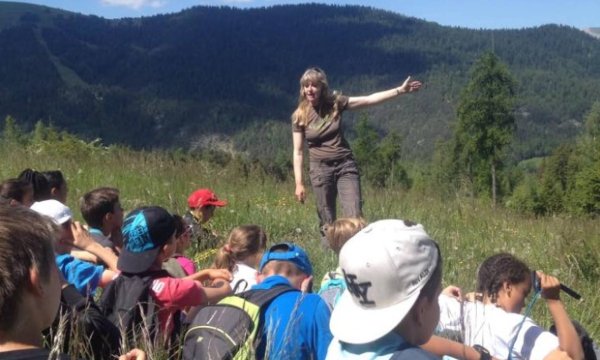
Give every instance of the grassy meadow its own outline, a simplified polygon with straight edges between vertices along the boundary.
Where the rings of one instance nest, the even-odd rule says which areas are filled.
[[[314,202],[311,192],[305,205],[295,202],[293,181],[278,182],[261,170],[232,161],[227,166],[216,166],[183,154],[158,152],[138,152],[119,147],[106,148],[77,142],[59,146],[22,146],[0,142],[0,156],[3,160],[0,169],[1,179],[15,177],[26,167],[42,170],[60,169],[66,176],[69,188],[68,204],[80,219],[78,199],[85,192],[99,186],[112,186],[120,189],[122,204],[126,211],[141,205],[161,205],[173,212],[182,213],[186,210],[187,194],[199,187],[210,187],[222,198],[228,200],[228,206],[217,210],[210,227],[224,237],[234,226],[250,223],[261,225],[268,232],[270,243],[285,240],[297,242],[308,250],[314,265],[317,287],[324,272],[335,267],[336,260],[331,251],[321,248]],[[582,301],[576,301],[565,295],[563,298],[570,314],[587,328],[593,338],[600,339],[600,327],[595,314],[600,313],[600,298],[597,289],[600,277],[600,222],[596,219],[572,217],[529,217],[501,208],[493,209],[485,202],[464,197],[442,198],[434,192],[423,190],[427,186],[415,186],[415,190],[378,189],[363,185],[365,217],[370,221],[386,218],[408,219],[422,223],[431,236],[440,243],[444,261],[444,285],[453,284],[461,286],[466,291],[473,290],[477,265],[487,256],[499,251],[508,251],[525,260],[533,269],[539,269],[554,275],[583,295]],[[549,317],[542,300],[537,302],[533,317],[546,327],[550,325]]]

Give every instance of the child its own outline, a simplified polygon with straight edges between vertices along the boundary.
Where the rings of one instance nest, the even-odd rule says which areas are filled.
[[[532,288],[532,273],[526,264],[512,255],[505,253],[500,253],[487,258],[481,265],[478,271],[477,289],[480,293],[477,300],[461,302],[441,295],[440,302],[442,317],[440,321],[441,330],[457,330],[464,329],[464,343],[470,345],[479,345],[487,349],[493,357],[507,359],[512,349],[512,358],[527,359],[543,359],[565,351],[572,359],[583,359],[583,351],[576,331],[559,297],[560,283],[556,278],[536,271],[541,283],[541,295],[546,301],[550,313],[556,325],[558,336],[546,331],[524,315],[520,314],[525,305],[525,301]]]
[[[340,253],[340,265],[348,287],[333,311],[330,326],[335,337],[328,349],[327,359],[390,359],[438,359],[419,347],[430,339],[439,319],[439,307],[437,299],[441,291],[442,263],[441,256],[438,246],[427,234],[421,225],[399,220],[382,220],[369,225],[353,237],[345,244]]]
[[[342,247],[351,237],[364,228],[367,224],[365,220],[361,218],[340,218],[335,221],[326,227],[325,232],[329,246],[338,257]]]
[[[51,325],[57,314],[61,296],[61,277],[54,260],[53,245],[52,241],[56,235],[57,228],[33,211],[23,207],[0,207],[0,282],[2,286],[0,293],[0,359],[19,359],[26,360],[49,359],[69,359],[73,357],[60,354],[51,354],[50,350],[42,348],[42,331]],[[146,354],[139,349],[135,349],[125,355],[120,356],[118,360],[146,360]]]
[[[67,282],[74,285],[83,296],[93,295],[97,287],[105,287],[117,274],[117,258],[111,250],[103,247],[94,241],[86,230],[77,222],[72,222],[72,212],[68,207],[56,200],[47,200],[33,203],[31,209],[42,215],[49,217],[60,229],[60,234],[53,244],[56,255],[56,263]],[[107,266],[96,265],[78,258],[74,256],[91,255],[90,258],[102,260]],[[73,251],[73,245],[79,248],[82,252]]]
[[[51,240],[54,236],[54,228],[50,226],[38,215],[23,207],[0,207],[0,282],[2,286],[0,293],[0,350],[0,358],[16,358],[20,359],[49,358],[50,352],[42,348],[42,339],[41,332],[52,324],[58,310],[61,289],[59,273],[55,263]]]
[[[341,218],[336,220],[325,228],[326,238],[329,246],[339,258],[339,253],[342,247],[349,239],[366,226],[365,220],[361,218]],[[319,294],[332,310],[342,293],[346,288],[341,270],[338,266],[336,270],[328,272],[323,277]]]
[[[111,249],[117,253],[122,246],[122,235],[121,230],[124,216],[119,197],[119,189],[107,187],[102,187],[90,191],[82,196],[80,200],[80,209],[83,217],[88,225],[90,234],[94,237],[95,240],[103,246]]]
[[[175,250],[175,219],[163,208],[156,206],[138,208],[125,217],[123,229],[124,246],[119,256],[117,267],[124,274],[140,276],[161,270],[163,262],[172,257]],[[166,339],[170,338],[174,329],[175,315],[187,307],[213,303],[230,294],[231,290],[228,282],[232,277],[227,271],[219,270],[205,270],[184,278],[160,277],[153,279],[151,286],[151,295],[157,303],[159,329]],[[213,288],[206,288],[200,283],[205,280],[222,280]]]
[[[301,247],[290,243],[280,243],[269,248],[262,257],[259,268],[258,284],[251,288],[267,290],[277,286],[291,286],[296,290],[280,294],[269,303],[264,311],[264,320],[256,354],[256,359],[310,359],[321,360],[325,358],[327,347],[331,341],[331,333],[329,329],[330,312],[326,304],[318,295],[305,292],[312,278],[312,267],[307,254]]]
[[[185,277],[194,274],[196,271],[196,265],[194,261],[184,256],[185,252],[191,245],[191,226],[185,224],[185,222],[181,216],[177,215],[173,215],[175,222],[176,229],[175,252],[173,256],[165,262],[163,264],[163,269],[167,270],[171,276],[179,278]]]
[[[8,179],[0,184],[0,197],[4,198],[8,203],[9,205],[14,206],[19,204],[26,207],[30,207],[33,203],[33,188],[31,184],[21,179],[15,179]]]
[[[67,204],[67,200],[68,190],[67,183],[64,177],[62,172],[59,170],[54,170],[48,171],[41,172],[47,180],[50,191],[50,198],[59,201],[64,204]]]
[[[209,189],[204,188],[194,191],[188,198],[188,204],[189,210],[184,216],[186,223],[192,226],[192,234],[199,251],[204,251],[212,249],[218,245],[219,241],[218,237],[211,231],[203,227],[214,215],[215,208],[226,206],[227,202],[224,200],[219,200],[213,191]]]
[[[233,279],[231,285],[235,293],[241,293],[256,284],[256,278],[258,274],[257,267],[266,248],[267,240],[267,236],[263,230],[257,225],[243,225],[233,229],[230,234],[227,241],[218,251],[212,268],[229,270],[233,274]]]

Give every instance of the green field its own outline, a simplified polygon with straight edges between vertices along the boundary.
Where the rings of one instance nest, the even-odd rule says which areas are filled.
[[[88,190],[101,186],[113,186],[120,189],[123,206],[128,211],[139,205],[161,205],[174,212],[183,213],[186,209],[186,196],[197,187],[210,187],[221,197],[228,200],[228,206],[217,210],[211,226],[221,236],[237,225],[252,223],[261,225],[268,232],[270,243],[285,240],[297,242],[307,248],[314,264],[317,285],[324,272],[335,267],[336,260],[333,254],[320,246],[314,200],[310,194],[305,206],[295,202],[293,182],[278,182],[258,168],[235,160],[224,166],[216,166],[183,154],[159,152],[137,152],[119,147],[106,148],[74,140],[53,145],[49,143],[25,146],[0,142],[0,156],[3,160],[0,175],[2,179],[16,176],[26,167],[42,170],[61,169],[66,176],[69,188],[68,204],[78,213],[78,198]],[[595,320],[600,312],[600,298],[596,287],[600,278],[600,224],[597,219],[568,216],[560,217],[527,217],[502,208],[493,209],[483,201],[462,197],[442,198],[433,191],[426,191],[424,186],[412,187],[420,190],[402,191],[394,189],[377,189],[365,186],[363,190],[365,203],[364,212],[369,221],[387,218],[409,219],[423,224],[431,236],[440,243],[444,260],[444,285],[456,284],[468,291],[473,289],[477,265],[487,256],[499,251],[508,251],[525,260],[532,268],[542,270],[554,275],[583,295],[581,302],[564,297],[569,313],[586,327],[594,338],[600,337],[600,324]],[[544,304],[541,300],[535,305],[534,318],[547,327],[551,325]]]

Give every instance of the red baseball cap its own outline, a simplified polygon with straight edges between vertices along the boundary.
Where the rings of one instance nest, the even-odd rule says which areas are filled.
[[[228,202],[224,200],[219,200],[215,194],[212,190],[203,188],[204,189],[199,189],[193,192],[188,198],[188,206],[191,208],[196,208],[211,205],[219,207],[225,206]]]

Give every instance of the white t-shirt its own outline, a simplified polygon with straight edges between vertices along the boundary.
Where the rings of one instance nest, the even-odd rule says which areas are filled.
[[[440,295],[438,300],[440,305],[440,317],[439,330],[457,331],[461,333],[465,344],[471,346],[480,345],[487,349],[494,358],[507,359],[510,345],[516,335],[517,339],[514,345],[512,359],[521,359],[540,360],[559,347],[559,342],[556,336],[540,327],[527,317],[520,328],[520,325],[524,318],[522,314],[509,313],[493,304],[484,305],[483,303],[465,301],[461,304],[457,299],[448,296]]]
[[[240,293],[246,290],[249,290],[252,286],[256,284],[256,276],[258,273],[256,269],[249,266],[240,262],[236,263],[236,267],[232,273],[233,278],[230,283],[232,288],[235,289],[235,294]]]

